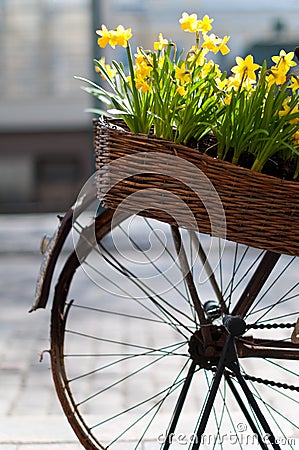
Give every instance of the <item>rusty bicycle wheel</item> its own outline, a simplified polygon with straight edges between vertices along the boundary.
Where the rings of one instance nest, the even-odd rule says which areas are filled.
[[[51,318],[51,356],[53,376],[57,393],[63,409],[81,444],[87,449],[151,449],[207,448],[269,448],[269,441],[273,448],[294,448],[299,435],[298,413],[299,397],[298,363],[299,357],[298,331],[299,263],[298,258],[276,254],[177,228],[156,220],[123,214],[117,217],[111,210],[106,211],[83,225],[79,216],[73,226],[79,237],[76,247],[66,260],[56,285]],[[223,317],[242,317],[246,328],[232,337],[238,361],[222,354],[228,333]],[[270,437],[253,405],[252,398],[270,428],[275,440]],[[225,362],[217,390],[214,383],[221,359]],[[251,392],[249,398],[234,370],[237,363],[240,375]],[[207,403],[211,406],[207,414]]]

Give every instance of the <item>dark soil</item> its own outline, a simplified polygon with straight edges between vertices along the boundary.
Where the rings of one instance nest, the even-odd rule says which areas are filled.
[[[293,177],[296,169],[294,162],[290,160],[283,160],[280,156],[276,155],[267,161],[263,168],[262,173],[286,180],[295,181]],[[213,135],[207,135],[198,142],[194,140],[189,142],[188,146],[192,148],[196,148],[202,153],[204,153],[212,157],[217,158],[217,141]],[[252,167],[254,160],[254,155],[248,152],[244,152],[239,159],[238,165],[242,167],[250,169]],[[232,163],[233,151],[229,151],[225,160]]]

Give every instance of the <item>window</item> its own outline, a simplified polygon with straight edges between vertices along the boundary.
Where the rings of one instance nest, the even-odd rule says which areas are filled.
[[[73,78],[75,74],[86,75],[91,64],[90,35],[90,2],[86,0],[0,0],[0,55],[1,59],[0,78],[0,90],[1,98],[17,99],[22,98],[29,98],[46,95],[60,97],[81,95],[78,83]]]

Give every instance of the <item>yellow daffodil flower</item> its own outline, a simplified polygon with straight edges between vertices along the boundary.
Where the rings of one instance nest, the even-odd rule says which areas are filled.
[[[295,145],[299,145],[299,131],[297,131],[293,134],[292,139]]]
[[[279,67],[272,66],[271,69],[270,73],[267,77],[267,81],[269,86],[272,86],[273,84],[280,85],[284,84],[286,82],[286,78],[285,71],[280,69]]]
[[[161,50],[167,46],[168,44],[168,40],[163,38],[163,34],[161,33],[160,32],[158,39],[160,40],[156,42],[154,42],[154,50]]]
[[[219,46],[219,50],[223,56],[229,53],[230,51],[229,46],[228,48],[227,43],[230,38],[230,36],[227,36],[227,35],[222,38],[220,43]]]
[[[235,75],[228,78],[228,88],[240,89],[240,86],[242,89],[246,89],[247,91],[252,89],[252,85],[254,82],[253,80],[246,78],[238,74]]]
[[[135,58],[135,61],[136,65],[151,65],[152,67],[153,61],[152,57],[151,55],[146,53],[139,48],[137,48],[137,52],[138,53],[134,54]]]
[[[139,48],[138,47],[136,55],[135,56],[135,71],[136,77],[140,77],[145,78],[149,77],[153,69],[152,61],[152,57],[141,52]]]
[[[126,29],[121,25],[120,25],[114,30],[108,30],[105,25],[102,25],[102,30],[98,30],[95,32],[101,36],[102,37],[98,39],[98,44],[101,48],[105,48],[109,43],[112,48],[114,49],[117,44],[118,46],[127,47],[128,45],[128,40],[132,37],[131,28]]]
[[[209,51],[211,51],[216,54],[220,51],[223,56],[231,51],[227,45],[227,43],[230,38],[229,36],[225,36],[222,39],[212,33],[211,35],[204,34],[204,41],[201,48],[205,48]]]
[[[219,38],[212,33],[213,34],[208,35],[204,35],[204,41],[202,45],[202,48],[204,48],[208,50],[209,51],[211,51],[216,54],[217,52],[218,54],[219,49],[218,45],[220,42]]]
[[[296,64],[293,60],[294,56],[294,52],[292,52],[286,53],[285,50],[281,50],[279,56],[273,56],[272,59],[276,64],[277,68],[286,74],[289,70],[292,67],[296,66]]]
[[[177,93],[182,96],[184,96],[186,93],[185,85],[181,85],[177,87],[176,93]]]
[[[289,105],[289,100],[288,98],[284,101],[283,106],[283,111],[282,109],[279,113],[279,117],[281,117],[285,116],[289,114],[295,114],[299,112],[299,106],[297,105],[296,105],[291,109]],[[295,118],[288,121],[292,124],[294,124],[298,123],[299,119],[298,118]]]
[[[194,14],[189,15],[188,13],[184,12],[183,11],[182,18],[178,21],[181,23],[181,27],[183,31],[190,32],[192,33],[197,31],[197,16],[198,15]]]
[[[149,84],[143,79],[145,78],[140,77],[136,77],[135,80],[136,88],[140,90],[143,93],[147,93],[145,92],[151,91],[151,88]]]
[[[283,106],[283,109],[279,112],[279,116],[282,117],[288,114],[290,110],[289,102],[290,98],[289,97],[285,99],[282,106]]]
[[[142,77],[144,79],[149,77],[152,71],[152,68],[150,66],[146,65],[142,65],[140,66],[136,66],[135,71],[136,76],[138,77]]]
[[[230,93],[226,94],[226,95],[224,99],[224,103],[228,106],[231,104],[232,94],[233,93]]]
[[[181,82],[181,84],[183,84],[190,81],[191,79],[190,73],[189,72],[186,68],[186,64],[184,63],[182,63],[181,67],[176,67],[175,70],[175,76],[177,80]]]
[[[256,71],[260,66],[253,61],[253,56],[251,55],[247,55],[245,59],[242,58],[237,56],[236,61],[237,65],[232,68],[231,71],[236,74],[239,75],[240,79],[245,80],[256,81]]]
[[[211,30],[212,28],[211,22],[212,23],[214,19],[210,19],[208,15],[205,15],[202,20],[198,20],[196,24],[196,31],[200,31],[204,34]]]
[[[111,65],[105,63],[105,59],[103,56],[99,61],[99,62],[105,69],[110,79],[113,79],[115,76],[117,72],[116,70],[111,67]],[[95,70],[97,73],[101,73],[101,76],[103,80],[106,80],[106,76],[103,74],[98,66],[95,66]]]
[[[111,35],[110,30],[109,32],[105,25],[102,25],[102,29],[100,30],[96,30],[96,33],[102,37],[98,38],[98,44],[101,48],[105,48],[109,43]]]
[[[295,75],[292,75],[292,83],[290,85],[290,89],[291,87],[292,91],[297,91],[299,88],[299,77]]]
[[[113,48],[118,45],[118,46],[127,47],[128,43],[128,41],[132,36],[131,30],[130,28],[126,29],[121,25],[120,25],[115,29],[117,30],[111,30],[110,32],[111,34],[109,42],[110,46]]]
[[[228,85],[228,80],[229,79],[225,78],[223,80],[219,77],[217,77],[216,80],[217,87],[222,91],[226,90],[226,89]]]
[[[213,68],[214,70],[214,75],[219,78],[221,76],[221,72],[218,64],[214,64],[216,63],[212,60],[210,60],[205,64],[204,65],[202,69],[202,74],[203,76],[207,76],[211,71]]]
[[[195,60],[195,63],[196,67],[201,66],[202,66],[206,63],[206,59],[205,56],[208,52],[208,50],[206,49],[200,48],[200,49],[196,46],[192,46],[192,47],[189,51],[187,57],[188,62],[193,63]]]

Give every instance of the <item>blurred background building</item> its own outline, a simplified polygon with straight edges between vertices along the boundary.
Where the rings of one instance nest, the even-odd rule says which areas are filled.
[[[191,46],[192,35],[181,32],[178,22],[182,12],[195,12],[200,16],[207,14],[214,19],[214,32],[220,36],[230,35],[231,54],[223,60],[218,60],[224,69],[233,64],[235,56],[253,53],[258,63],[283,49],[290,51],[299,44],[299,0],[252,0],[248,3],[237,0],[119,0],[0,0],[0,212],[28,212],[65,210],[74,200],[84,182],[93,171],[91,114],[84,112],[85,108],[92,105],[93,99],[80,89],[81,82],[74,79],[74,74],[90,78],[94,77],[92,58],[101,56],[96,45],[95,29],[105,22],[110,29],[121,23],[126,27],[131,27],[134,33],[133,46],[137,43],[149,49],[161,30],[166,38],[175,40],[180,48]],[[122,58],[124,51],[120,49],[105,51],[106,59]]]

